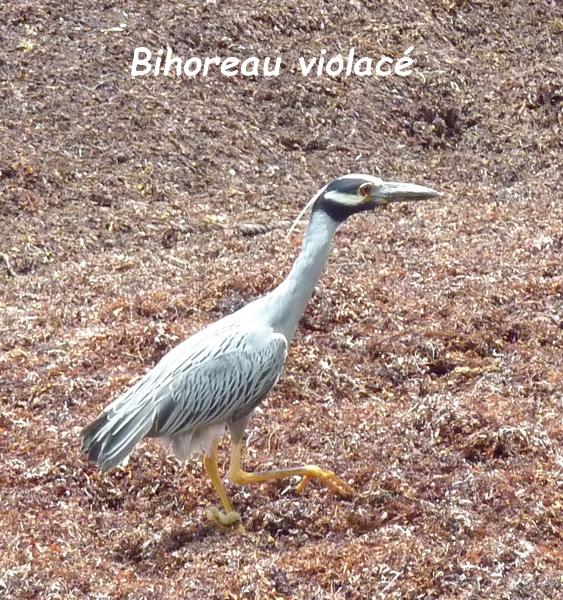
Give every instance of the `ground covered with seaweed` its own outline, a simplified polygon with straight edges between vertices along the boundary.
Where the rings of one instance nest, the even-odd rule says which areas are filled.
[[[261,2],[13,1],[2,8],[0,72],[0,595],[5,598],[555,598],[563,596],[563,425],[563,203],[561,182],[562,14],[553,1],[342,2],[289,1],[278,7]],[[103,475],[79,453],[81,427],[180,340],[279,283],[298,251],[300,233],[286,238],[289,224],[312,194],[329,179],[347,172],[363,172],[434,187],[446,193],[441,201],[392,208],[351,220],[338,233],[330,263],[291,348],[285,375],[250,422],[246,463],[251,469],[311,462],[331,467],[356,489],[354,497],[344,500],[313,484],[299,498],[293,482],[229,489],[248,533],[220,532],[206,520],[206,509],[218,502],[196,456],[184,467],[153,442],[142,443],[126,468]],[[284,56],[284,71],[276,78],[130,78],[129,71],[134,47],[162,48],[168,44],[181,56]],[[363,56],[399,55],[414,45],[415,72],[408,78],[304,77],[292,67],[300,55],[345,51],[352,46]]]

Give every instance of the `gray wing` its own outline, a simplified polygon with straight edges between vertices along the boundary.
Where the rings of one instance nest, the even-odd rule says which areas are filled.
[[[105,470],[126,462],[135,445],[145,436],[173,438],[173,436],[215,424],[233,422],[249,413],[264,397],[280,376],[287,353],[287,341],[284,336],[267,327],[253,327],[218,322],[196,334],[172,350],[134,386],[113,402],[91,423],[83,431],[83,450]]]
[[[158,437],[162,436],[171,437],[185,431],[226,421],[232,422],[250,413],[276,383],[281,374],[287,353],[287,340],[284,336],[266,328],[249,331],[231,330],[220,336],[195,355],[186,367],[178,369],[167,378],[167,383],[159,388],[154,400],[155,414],[150,436]]]

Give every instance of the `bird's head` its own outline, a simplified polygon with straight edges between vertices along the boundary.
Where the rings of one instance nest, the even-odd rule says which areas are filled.
[[[412,184],[392,182],[386,182],[377,177],[363,174],[350,174],[335,179],[318,193],[313,204],[313,211],[323,210],[337,222],[341,222],[353,214],[370,210],[392,203],[424,200],[439,196],[438,192],[430,188]]]

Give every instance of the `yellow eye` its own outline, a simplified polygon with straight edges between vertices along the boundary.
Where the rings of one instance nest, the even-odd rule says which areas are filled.
[[[367,199],[370,197],[373,188],[372,184],[368,183],[364,183],[360,185],[358,189],[358,193],[362,198]]]

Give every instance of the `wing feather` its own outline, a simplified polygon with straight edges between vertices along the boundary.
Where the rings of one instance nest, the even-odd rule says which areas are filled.
[[[287,353],[287,338],[268,327],[250,326],[236,322],[218,322],[196,334],[166,354],[156,366],[131,388],[113,402],[89,425],[83,431],[83,450],[105,470],[119,464],[124,464],[139,440],[146,436],[171,438],[174,445],[189,447],[192,434],[197,438],[200,432],[215,425],[231,422],[251,412],[276,382],[280,376]]]
[[[163,436],[170,437],[189,430],[227,420],[234,420],[249,413],[263,398],[279,378],[287,352],[287,341],[285,337],[270,330],[230,332],[230,336],[213,345],[205,356],[199,354],[197,363],[188,368],[183,365],[172,378],[167,374],[170,385],[160,387],[155,398],[156,417],[150,435],[157,437]]]

